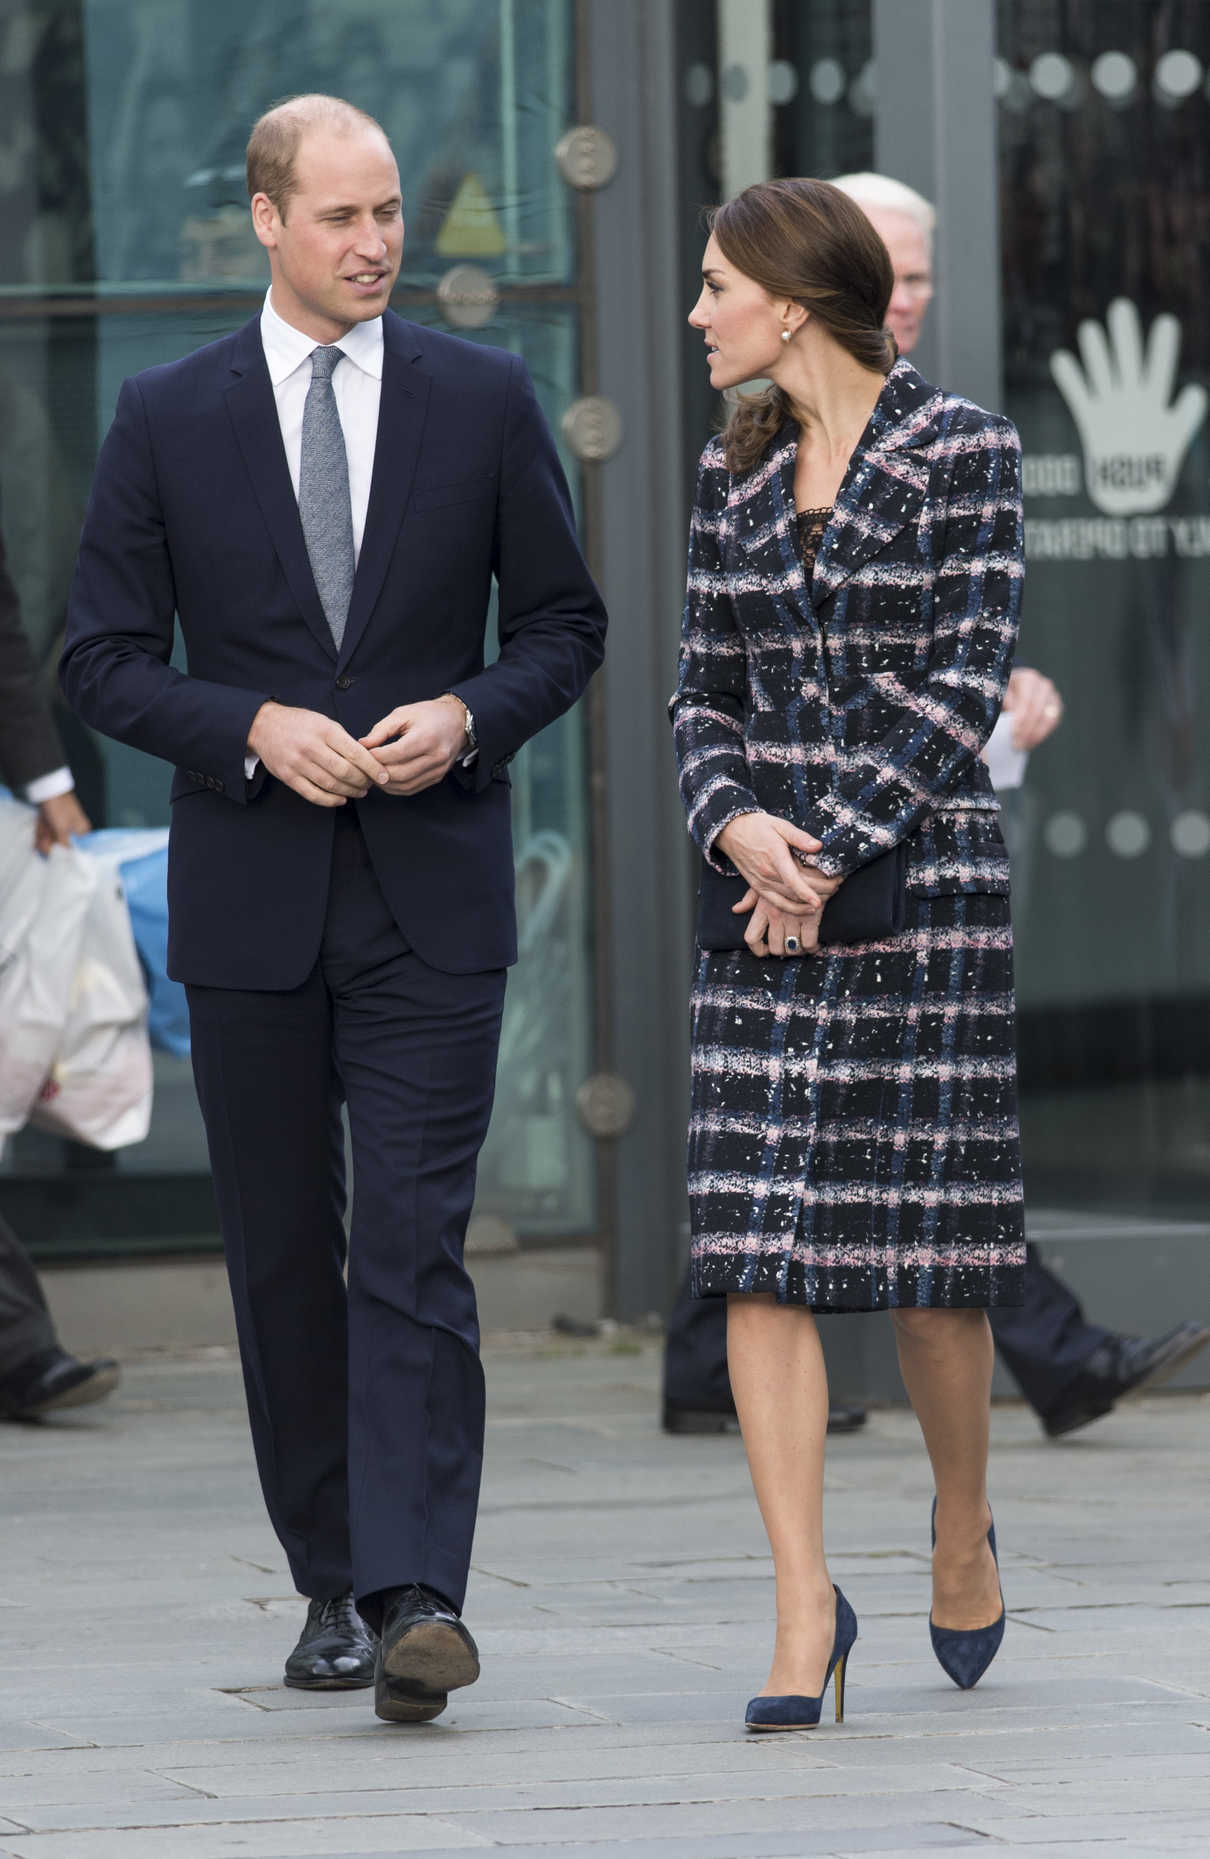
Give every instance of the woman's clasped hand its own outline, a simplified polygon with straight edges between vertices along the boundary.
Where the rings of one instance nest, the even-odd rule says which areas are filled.
[[[747,892],[734,907],[734,915],[749,914],[744,937],[749,950],[757,956],[795,957],[815,952],[823,906],[836,893],[843,879],[825,876],[808,861],[821,850],[821,842],[786,820],[763,812],[751,812],[732,819],[720,832],[715,843],[749,885]]]

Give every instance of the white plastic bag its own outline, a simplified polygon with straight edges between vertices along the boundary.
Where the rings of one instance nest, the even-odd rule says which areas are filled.
[[[143,1140],[149,1129],[153,1084],[152,1062],[146,1023],[147,996],[120,882],[114,873],[98,872],[95,863],[79,853],[72,853],[92,875],[94,886],[73,976],[65,993],[67,1013],[56,1055],[30,1113],[29,1121],[38,1127],[108,1151]]]
[[[23,1126],[60,1048],[86,920],[97,889],[97,873],[75,848],[54,847],[45,858],[34,850],[34,810],[12,800],[0,806],[0,1137]]]

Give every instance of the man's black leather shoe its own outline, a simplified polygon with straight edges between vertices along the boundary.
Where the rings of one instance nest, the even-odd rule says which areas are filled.
[[[310,1601],[305,1626],[297,1644],[286,1661],[284,1681],[288,1687],[311,1689],[365,1688],[374,1683],[377,1639],[356,1610],[351,1592],[340,1596]]]
[[[1109,1413],[1118,1400],[1165,1382],[1210,1340],[1210,1326],[1189,1320],[1157,1339],[1118,1336],[1097,1347],[1078,1375],[1062,1392],[1059,1402],[1041,1419],[1049,1438],[1070,1433]]]
[[[110,1394],[121,1380],[118,1362],[108,1358],[82,1362],[58,1347],[37,1357],[11,1377],[0,1383],[0,1417],[30,1421],[52,1411],[93,1403]]]
[[[481,1671],[475,1643],[453,1607],[425,1585],[414,1584],[384,1592],[382,1599],[382,1631],[375,1677],[377,1713],[393,1721],[424,1721],[445,1707],[447,1692],[474,1683]],[[405,1716],[403,1712],[407,1706],[416,1707]]]
[[[734,1406],[726,1409],[685,1406],[666,1400],[663,1406],[662,1425],[664,1431],[676,1435],[699,1434],[718,1434],[736,1430],[738,1424]],[[827,1431],[832,1435],[856,1431],[865,1425],[867,1416],[865,1408],[858,1405],[834,1404],[830,1406]]]
[[[375,1714],[384,1721],[414,1723],[431,1721],[443,1712],[449,1702],[445,1693],[416,1692],[399,1682],[389,1678],[380,1672],[375,1679]]]

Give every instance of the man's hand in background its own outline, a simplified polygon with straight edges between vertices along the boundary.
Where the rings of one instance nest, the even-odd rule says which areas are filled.
[[[40,853],[45,854],[55,845],[68,846],[73,836],[85,835],[93,829],[73,790],[43,802],[38,806],[35,830],[35,848]]]
[[[1012,717],[1012,742],[1017,751],[1031,751],[1047,738],[1062,720],[1064,707],[1055,684],[1042,673],[1030,668],[1022,668],[1012,671],[1002,709]]]

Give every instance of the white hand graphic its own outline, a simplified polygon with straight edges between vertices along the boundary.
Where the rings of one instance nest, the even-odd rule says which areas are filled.
[[[1207,394],[1203,387],[1189,384],[1169,406],[1180,348],[1180,325],[1173,314],[1161,314],[1152,323],[1144,353],[1140,315],[1134,302],[1119,297],[1108,308],[1105,330],[1095,319],[1082,322],[1077,332],[1083,370],[1069,351],[1059,350],[1050,359],[1051,373],[1076,422],[1084,452],[1087,492],[1098,509],[1112,517],[1148,513],[1164,508],[1172,496],[1186,451],[1207,412]]]

